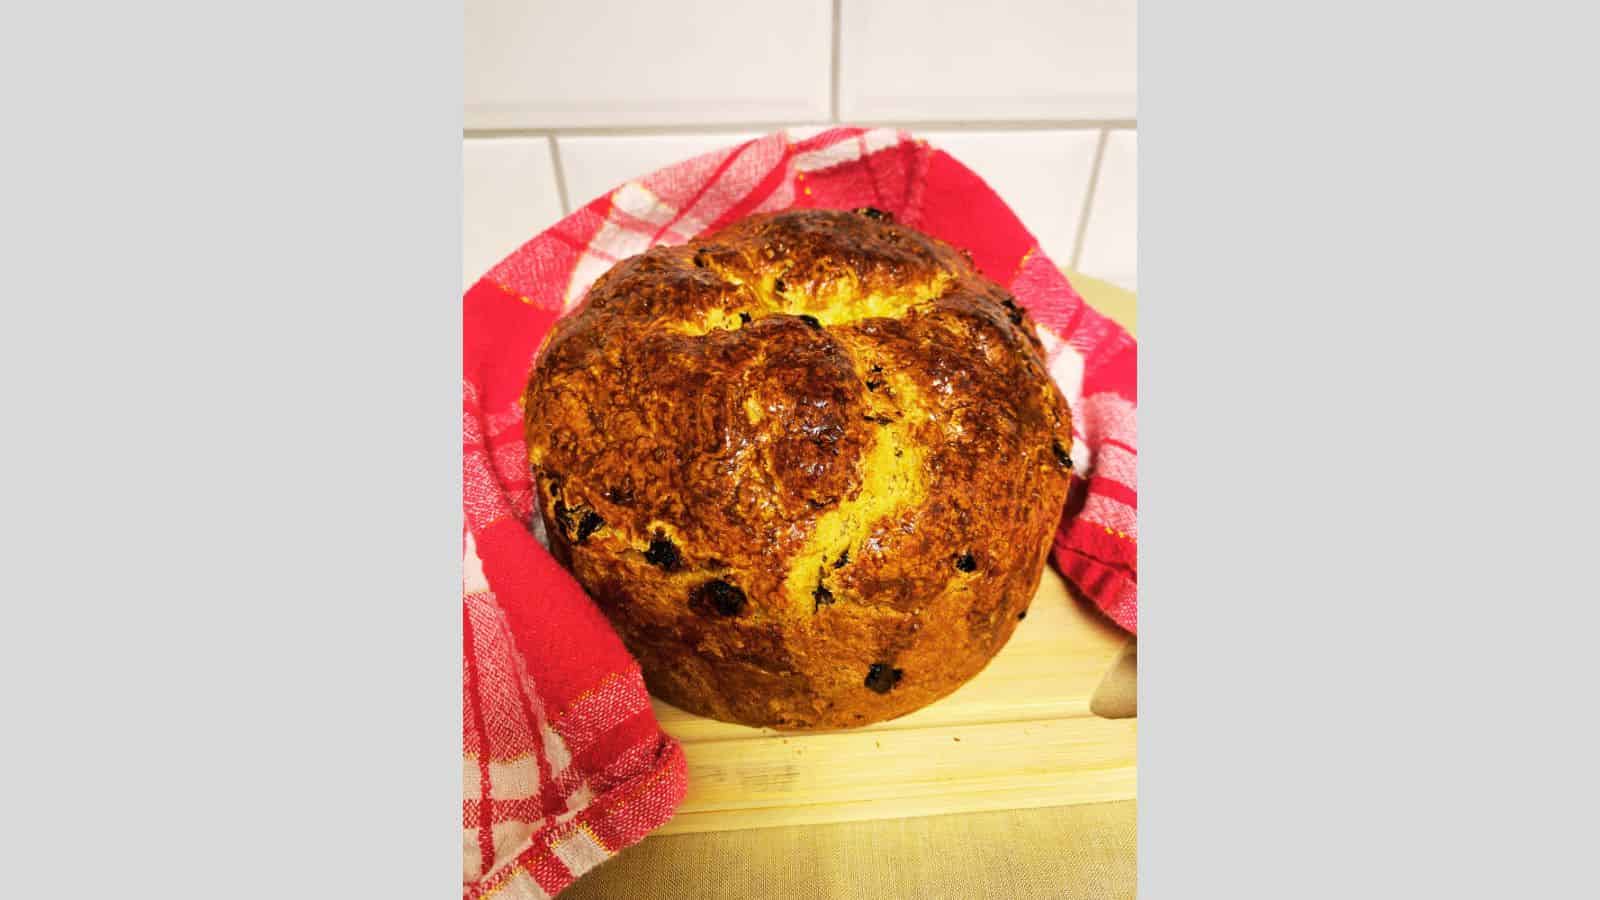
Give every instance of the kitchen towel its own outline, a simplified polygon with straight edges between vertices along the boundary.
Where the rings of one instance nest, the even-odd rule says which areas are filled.
[[[1129,632],[1137,631],[1136,342],[1120,327],[1088,306],[993,189],[955,159],[902,131],[838,127],[800,140],[780,132],[690,159],[621,186],[571,214],[515,251],[471,287],[464,297],[463,484],[464,513],[464,895],[469,898],[553,897],[581,874],[670,819],[687,786],[682,749],[656,724],[638,668],[598,610],[540,544],[522,428],[523,392],[537,349],[555,320],[578,305],[590,284],[616,262],[663,243],[682,243],[753,213],[795,208],[875,208],[968,252],[979,269],[1009,290],[1038,324],[1050,372],[1073,408],[1075,479],[1051,557],[1071,585]]]

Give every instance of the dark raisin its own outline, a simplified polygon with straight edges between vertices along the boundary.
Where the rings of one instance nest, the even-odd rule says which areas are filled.
[[[869,379],[864,383],[868,391],[875,391],[882,386],[882,382]]]
[[[1053,452],[1057,461],[1062,467],[1070,470],[1074,467],[1067,450],[1063,447],[1059,441],[1054,441],[1052,447]]]
[[[669,572],[677,569],[681,561],[680,551],[670,539],[660,536],[653,538],[645,555],[646,561]]]
[[[897,685],[903,676],[903,671],[898,668],[891,668],[887,663],[873,663],[870,668],[864,683],[866,687],[880,694],[885,694]]]
[[[569,510],[560,498],[554,500],[552,510],[558,528],[564,538],[572,539],[572,524],[568,515]]]
[[[832,604],[834,601],[834,597],[829,589],[820,584],[815,589],[813,593],[814,601],[814,611],[824,605]]]
[[[1023,313],[1012,298],[1008,297],[1002,302],[1008,311],[1008,316],[1014,325],[1022,325]]]
[[[1018,613],[1017,618],[1019,621],[1025,619],[1027,615],[1028,611],[1025,609]]]
[[[870,367],[869,372],[876,374],[882,373],[883,370],[881,365],[877,364],[874,364]]]
[[[841,568],[849,562],[849,550],[847,549],[842,552],[840,556],[833,565],[833,568],[837,569]]]
[[[747,600],[744,590],[721,579],[715,579],[698,586],[691,596],[691,606],[704,615],[712,611],[721,616],[730,617],[739,615],[746,606]]]
[[[786,292],[786,284],[783,279],[779,278],[774,281],[773,288],[775,292],[781,294]]]
[[[803,314],[797,317],[803,322],[812,328],[819,329],[822,327],[820,321],[813,316],[807,314]]]
[[[634,491],[630,480],[621,485],[608,488],[602,493],[605,499],[612,503],[625,506],[631,504],[634,499]]]
[[[856,213],[877,221],[892,221],[892,216],[886,212],[870,207],[863,207],[855,210]]]
[[[956,559],[955,566],[958,570],[969,573],[975,571],[977,567],[976,559],[973,553],[969,551],[964,553]]]
[[[748,324],[751,320],[751,316],[748,312],[742,311],[739,314],[741,324]]]
[[[694,254],[693,261],[694,265],[698,268],[706,268],[707,262],[702,251],[698,251]]]
[[[605,520],[593,510],[586,510],[578,523],[576,537],[577,543],[584,543],[590,535],[605,525]]]

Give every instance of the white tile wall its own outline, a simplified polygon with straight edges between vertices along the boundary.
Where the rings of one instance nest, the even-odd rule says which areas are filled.
[[[924,0],[842,0],[840,113],[846,120],[1011,119],[1132,119],[1136,113],[1136,9],[1134,0],[998,0],[981,4]]]
[[[826,118],[829,112],[832,18],[829,0],[465,0],[465,123],[467,128],[586,126],[606,124],[657,125]]]
[[[688,157],[783,127],[821,128],[830,123],[900,124],[964,161],[1005,198],[1056,261],[1131,288],[1136,280],[1135,3],[1131,0],[1000,0],[981,6],[946,0],[828,0],[678,0],[666,1],[466,0],[464,275],[469,281],[564,214],[628,179]]]
[[[466,140],[463,155],[463,248],[464,288],[470,285],[498,261],[563,216],[550,142],[547,138],[494,138]]]
[[[1078,267],[1086,272],[1132,290],[1136,290],[1137,255],[1137,133],[1131,130],[1117,130],[1108,134]]]

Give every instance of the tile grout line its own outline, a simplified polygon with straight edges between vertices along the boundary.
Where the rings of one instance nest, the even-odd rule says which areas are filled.
[[[548,143],[563,218],[570,215],[572,211],[561,156],[555,135],[547,135],[546,139]]]
[[[564,137],[642,137],[690,134],[727,134],[747,132],[768,132],[790,127],[822,127],[833,125],[836,121],[773,120],[761,121],[641,125],[542,127],[463,128],[463,137],[468,139]],[[1056,130],[1125,130],[1138,128],[1135,119],[1045,119],[1027,120],[931,119],[866,121],[863,125],[893,127],[916,131],[936,130],[955,131],[993,131],[1017,133]]]
[[[1100,133],[1080,216],[1071,259],[1069,267],[1078,272],[1084,244],[1092,212],[1103,160],[1111,129],[1104,129]]]
[[[840,96],[841,86],[840,82],[841,66],[841,14],[842,0],[833,0],[832,7],[831,55],[830,66],[830,105],[829,118],[832,123],[838,123],[840,119]]]

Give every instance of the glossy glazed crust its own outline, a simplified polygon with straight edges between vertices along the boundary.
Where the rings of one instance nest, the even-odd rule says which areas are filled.
[[[1006,642],[1037,587],[1069,486],[1070,410],[1046,371],[1033,325],[1001,287],[980,275],[961,252],[874,212],[809,210],[750,217],[703,241],[652,250],[618,264],[595,283],[581,307],[556,325],[539,356],[526,394],[528,448],[540,510],[555,553],[597,601],[641,664],[651,692],[686,710],[729,721],[791,729],[851,727],[903,715],[949,693],[978,672]]]

